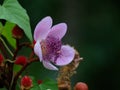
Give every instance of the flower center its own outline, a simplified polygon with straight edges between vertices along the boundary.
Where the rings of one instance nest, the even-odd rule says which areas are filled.
[[[40,45],[41,43],[41,45],[43,57],[44,60],[49,60],[55,63],[60,54],[61,46],[61,41],[57,38],[52,37],[48,36],[45,40],[41,41]]]

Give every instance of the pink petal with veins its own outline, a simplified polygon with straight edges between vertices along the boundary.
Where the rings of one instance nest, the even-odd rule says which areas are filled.
[[[52,36],[59,39],[60,41],[66,33],[67,29],[67,27],[66,23],[59,23],[61,24],[54,25],[51,29],[48,35],[48,36]]]
[[[52,25],[52,18],[48,16],[44,18],[43,18],[37,25],[34,32],[34,39],[35,41],[39,40],[40,41],[43,39],[45,39],[49,32]]]
[[[44,67],[50,70],[58,70],[58,68],[57,68],[49,62],[47,61],[43,61],[43,63]]]
[[[39,57],[40,61],[42,61],[42,51],[41,46],[39,41],[37,41],[34,47],[34,51],[37,56]]]
[[[61,55],[57,58],[56,62],[56,66],[57,65],[61,66],[69,64],[74,58],[75,54],[75,52],[74,48],[73,48],[68,45],[63,45],[61,48]]]

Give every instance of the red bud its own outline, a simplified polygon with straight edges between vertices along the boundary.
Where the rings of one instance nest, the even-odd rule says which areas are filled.
[[[19,27],[17,25],[13,28],[12,33],[13,37],[17,39],[21,39],[23,36],[23,30]]]
[[[16,59],[15,64],[24,66],[25,65],[27,64],[27,58],[24,56],[18,56]]]
[[[42,80],[38,80],[37,83],[40,84],[42,83]]]
[[[34,44],[37,42],[34,40],[33,43]]]
[[[21,80],[21,86],[22,90],[24,90],[28,89],[29,90],[32,86],[32,79],[28,76],[24,76]]]
[[[0,65],[3,63],[4,59],[2,54],[0,54]]]
[[[88,85],[86,83],[82,82],[79,82],[75,85],[74,90],[88,90]]]

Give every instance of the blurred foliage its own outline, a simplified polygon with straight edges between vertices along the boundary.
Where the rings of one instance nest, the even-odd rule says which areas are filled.
[[[119,6],[120,1],[118,0],[33,0],[19,0],[19,1],[24,8],[28,10],[27,11],[30,17],[31,21],[32,31],[34,31],[35,26],[38,22],[40,20],[44,17],[47,16],[51,16],[53,19],[55,24],[59,22],[66,22],[68,25],[68,30],[67,34],[63,40],[65,44],[68,43],[74,46],[80,53],[81,57],[85,58],[84,59],[81,63],[77,71],[77,75],[73,76],[73,81],[72,83],[74,84],[79,81],[82,81],[87,83],[89,87],[89,90],[119,90],[120,88],[120,80],[119,75],[120,77],[120,70],[119,72],[120,66],[120,54],[120,23],[120,4]],[[29,67],[25,73],[28,73],[32,75],[36,74],[35,75],[37,79],[43,79],[49,76],[55,79],[57,75],[57,72],[53,71],[46,70],[41,64],[42,63],[34,63]]]
[[[23,30],[30,41],[32,41],[32,37],[30,24],[29,21],[30,23],[29,19],[28,14],[27,16],[26,10],[22,7],[21,6],[18,2],[17,0],[4,0],[4,2],[0,2],[1,3],[0,6],[0,19],[3,19],[15,24],[17,24],[22,30],[23,28]]]
[[[2,34],[7,40],[12,47],[16,48],[16,41],[12,36],[12,30],[15,25],[15,24],[8,22],[7,21],[4,27],[1,32],[2,32]]]
[[[45,80],[44,80],[42,84],[39,85],[40,89],[41,90],[48,90],[46,89],[54,90],[58,90],[57,82],[53,81],[49,79]]]

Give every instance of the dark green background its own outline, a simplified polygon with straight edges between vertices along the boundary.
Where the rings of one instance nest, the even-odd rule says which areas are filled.
[[[77,70],[77,74],[73,76],[73,82],[72,80],[73,86],[76,82],[80,81],[85,82],[89,85],[89,90],[120,90],[120,1],[118,0],[18,0],[21,4],[27,11],[30,17],[32,30],[34,31],[35,26],[43,17],[47,16],[51,16],[53,19],[55,24],[62,22],[66,22],[68,25],[68,31],[66,35],[63,40],[63,43],[66,44],[68,43],[76,48],[80,53],[81,57],[85,60],[81,62],[79,67]],[[50,71],[44,68],[41,63],[34,63],[32,66],[28,67],[28,68],[27,72],[32,75],[36,75],[36,78],[41,79],[49,77],[56,78],[57,76],[57,72],[55,71]]]

